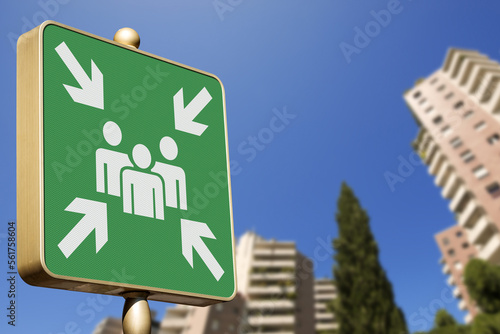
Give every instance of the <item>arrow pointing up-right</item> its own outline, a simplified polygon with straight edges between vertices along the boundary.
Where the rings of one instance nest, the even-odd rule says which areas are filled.
[[[194,119],[206,106],[210,102],[212,98],[205,86],[185,108],[184,101],[183,88],[180,89],[175,95],[173,99],[174,103],[174,117],[175,129],[181,131],[199,136],[205,131],[208,126],[194,121]]]
[[[207,224],[199,222],[183,219],[181,219],[182,253],[191,266],[194,268],[193,257],[193,248],[196,250],[211,272],[218,282],[224,273],[224,271],[213,255],[200,237],[204,237],[212,239],[216,239]]]
[[[85,215],[64,238],[59,244],[58,246],[67,259],[71,255],[95,228],[96,250],[96,254],[108,240],[107,215],[107,207],[106,203],[79,198],[75,198],[68,206],[65,211],[80,213]]]

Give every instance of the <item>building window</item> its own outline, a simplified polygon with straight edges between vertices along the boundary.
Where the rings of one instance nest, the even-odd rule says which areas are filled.
[[[465,249],[467,249],[469,247],[469,243],[466,242],[462,244],[462,248]]]
[[[420,91],[416,91],[418,92],[415,92],[413,96],[415,99],[420,97],[421,96],[421,92]]]
[[[427,100],[425,99],[427,98],[423,98],[419,101],[419,105],[424,105]]]
[[[224,304],[220,303],[216,305],[215,308],[216,310],[220,312],[221,311],[223,310],[223,305]]]
[[[448,255],[451,257],[452,257],[456,254],[455,253],[454,249],[449,249],[448,251]]]
[[[446,101],[447,100],[454,96],[454,94],[455,93],[452,92],[448,93],[445,97]]]
[[[479,166],[473,169],[473,173],[476,177],[477,179],[481,179],[485,177],[489,174],[487,169],[482,165]]]
[[[212,322],[211,328],[215,331],[219,329],[219,323],[217,319],[214,319]]]
[[[456,237],[460,238],[462,235],[462,231],[457,231],[456,233]]]
[[[452,133],[452,130],[449,125],[447,125],[441,129],[441,133],[442,132],[444,137],[446,137]]]
[[[463,101],[458,101],[460,102],[457,102],[454,106],[455,109],[459,109],[460,108],[464,105]]]
[[[445,89],[445,85],[440,85],[437,89],[438,92],[443,91]]]
[[[485,121],[482,121],[478,123],[474,126],[474,128],[476,131],[480,131],[484,129],[486,126],[486,125]]]
[[[499,140],[500,142],[500,135],[496,133],[487,138],[488,143],[492,145],[498,142]]]
[[[454,264],[455,269],[458,270],[462,270],[463,268],[463,266],[461,262],[460,261],[456,261]]]
[[[448,245],[449,243],[449,239],[447,238],[443,238],[443,245]]]
[[[462,142],[460,138],[458,137],[456,137],[450,141],[450,143],[453,148],[457,148],[461,146],[462,144]]]
[[[428,107],[425,111],[425,113],[429,113],[433,111],[434,107],[433,109],[433,106]]]
[[[443,120],[444,119],[440,116],[438,116],[433,119],[434,124],[439,125]]]
[[[475,157],[471,151],[469,150],[467,150],[460,155],[464,162],[466,163],[472,161]]]
[[[430,84],[432,85],[437,82],[438,78],[436,77],[434,78],[430,81]]]
[[[497,183],[499,182],[496,182],[492,183],[486,187],[487,192],[494,198],[496,198],[500,196],[500,185]]]
[[[474,113],[474,111],[472,110],[470,110],[463,114],[464,119],[467,119],[471,117]]]

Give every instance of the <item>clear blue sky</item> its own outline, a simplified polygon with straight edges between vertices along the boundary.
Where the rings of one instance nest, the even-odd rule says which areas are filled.
[[[402,0],[398,5],[391,1],[307,1],[219,0],[233,9],[218,15],[212,0],[138,1],[29,0],[3,2],[0,23],[0,39],[2,111],[0,115],[0,175],[0,329],[1,333],[33,333],[52,334],[70,332],[72,325],[88,334],[105,315],[120,316],[124,299],[116,297],[97,300],[94,312],[86,303],[96,295],[31,287],[18,280],[18,324],[14,329],[5,323],[7,259],[5,236],[8,220],[15,220],[15,137],[16,55],[10,40],[23,31],[24,26],[39,25],[44,17],[111,39],[118,28],[129,26],[137,30],[142,38],[141,49],[215,74],[223,81],[226,91],[230,157],[241,165],[241,171],[232,177],[235,230],[237,237],[250,228],[265,237],[297,241],[299,250],[315,260],[317,276],[331,276],[332,259],[323,257],[322,242],[329,244],[337,229],[333,219],[340,185],[344,179],[352,186],[370,215],[372,229],[379,244],[381,261],[393,284],[398,304],[403,308],[411,331],[429,328],[430,323],[420,311],[426,308],[430,313],[442,304],[461,321],[464,315],[457,308],[457,301],[449,301],[450,289],[438,263],[440,255],[432,235],[455,223],[453,217],[425,168],[420,165],[392,192],[384,178],[385,171],[396,173],[399,165],[398,156],[408,158],[417,127],[401,96],[420,77],[427,76],[441,65],[449,46],[477,49],[495,59],[500,59],[500,43],[491,39],[500,29],[500,3],[491,0],[473,4],[469,1]],[[355,27],[362,28],[375,18],[369,13],[389,7],[393,9],[391,20],[374,35],[370,42],[347,59],[340,49],[341,42],[354,45]],[[296,117],[251,159],[248,136],[256,136],[271,123],[274,108],[282,112],[284,108]],[[163,316],[166,304],[152,302],[150,307]]]

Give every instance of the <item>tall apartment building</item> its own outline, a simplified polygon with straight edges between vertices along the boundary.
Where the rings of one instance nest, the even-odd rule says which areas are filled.
[[[500,121],[500,88],[498,84],[500,77],[500,65],[486,56],[475,51],[456,49],[450,49],[445,58],[443,66],[427,78],[419,80],[413,88],[404,93],[404,97],[420,129],[412,145],[429,167],[429,173],[435,176],[435,184],[442,188],[441,192],[443,197],[450,200],[449,207],[455,214],[458,225],[463,228],[471,245],[477,248],[477,256],[494,264],[500,264]]]
[[[162,334],[174,334],[245,333],[307,334],[315,332],[314,283],[313,266],[311,261],[297,251],[295,243],[264,239],[252,232],[247,232],[239,240],[236,252],[236,259],[238,283],[238,295],[237,300],[226,303],[213,305],[205,308],[198,308],[181,305],[168,309],[165,317],[160,325]],[[219,330],[211,332],[215,327]]]
[[[436,241],[443,256],[440,261],[443,266],[443,274],[450,275],[447,282],[451,286],[455,286],[453,293],[454,297],[460,299],[459,308],[462,310],[467,310],[468,314],[465,318],[466,323],[472,322],[473,317],[479,312],[474,302],[470,297],[463,280],[465,265],[470,259],[477,256],[477,248],[471,245],[467,236],[467,231],[457,224],[435,235]]]
[[[328,306],[333,300],[337,298],[337,292],[332,280],[324,278],[322,279],[316,279],[314,285],[314,295],[315,303],[314,307],[315,311],[315,329],[316,333],[332,333],[338,329],[338,324],[335,317],[334,313],[330,310]]]

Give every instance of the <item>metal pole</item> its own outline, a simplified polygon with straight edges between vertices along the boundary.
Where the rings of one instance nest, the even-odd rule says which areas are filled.
[[[149,294],[148,292],[127,292],[123,294],[125,300],[122,317],[123,334],[151,334],[151,315],[149,305],[147,301]]]

